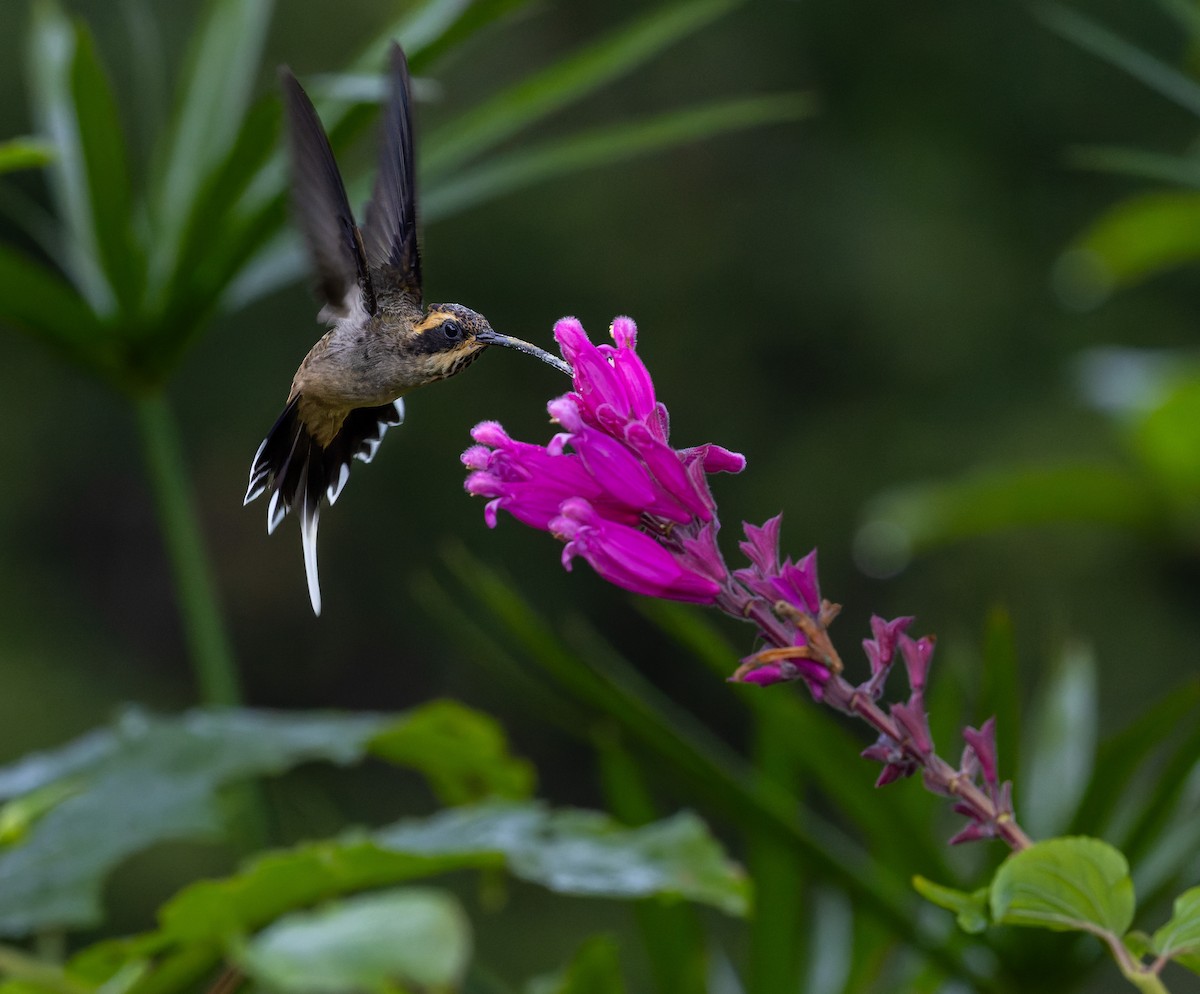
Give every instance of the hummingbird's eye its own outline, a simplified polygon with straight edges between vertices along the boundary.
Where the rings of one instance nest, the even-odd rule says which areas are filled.
[[[451,341],[456,341],[463,336],[463,329],[460,323],[455,320],[448,320],[441,325],[441,329],[445,337]]]

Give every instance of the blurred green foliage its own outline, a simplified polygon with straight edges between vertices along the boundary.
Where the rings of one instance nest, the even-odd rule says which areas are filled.
[[[556,805],[606,806],[626,825],[692,826],[708,856],[715,845],[698,823],[661,817],[695,807],[749,869],[757,902],[748,926],[673,901],[569,902],[508,883],[493,851],[438,864],[484,870],[478,889],[383,891],[464,942],[463,908],[474,931],[467,990],[505,990],[538,973],[537,991],[638,990],[770,991],[1105,990],[1094,944],[997,930],[971,938],[919,913],[912,874],[974,888],[1000,855],[943,850],[954,822],[912,783],[874,792],[860,732],[783,693],[732,691],[722,682],[746,647],[745,633],[669,605],[631,605],[582,569],[563,580],[553,543],[507,526],[486,534],[455,461],[472,422],[496,416],[525,438],[546,430],[543,401],[562,387],[534,364],[499,355],[413,402],[410,419],[326,523],[328,609],[319,624],[308,615],[295,536],[271,539],[238,500],[249,458],[317,328],[286,212],[272,67],[285,60],[309,81],[357,201],[365,188],[373,84],[387,36],[400,36],[417,73],[428,295],[476,306],[500,329],[542,342],[561,313],[577,313],[592,330],[629,311],[681,444],[713,440],[748,453],[749,470],[719,493],[726,525],[786,511],[785,543],[795,555],[819,544],[825,595],[844,603],[843,655],[871,614],[915,613],[942,636],[929,700],[935,735],[948,751],[962,725],[998,713],[1002,763],[1047,830],[1103,836],[1127,854],[1148,928],[1167,919],[1170,898],[1195,879],[1196,817],[1197,462],[1195,164],[1185,152],[1195,133],[1197,14],[1187,0],[1138,5],[1092,0],[1068,8],[927,3],[916,8],[726,0],[531,9],[516,0],[435,1],[400,10],[379,0],[290,0],[285,18],[266,4],[218,0],[174,6],[42,1],[0,7],[0,135],[34,135],[0,144],[0,405],[6,486],[0,505],[0,755],[51,747],[100,723],[125,700],[168,709],[203,698],[291,708],[400,709],[448,692],[499,716]],[[190,948],[152,926],[153,911],[200,874],[231,890],[266,863],[234,872],[228,847],[133,844],[105,868],[103,933],[140,936],[88,947],[62,970],[0,946],[9,991],[177,990],[225,955],[277,983],[296,961],[272,956],[315,920],[292,917],[251,943],[243,923]],[[401,766],[432,756],[419,785],[377,768],[299,768],[264,785],[265,830],[287,859],[341,866],[344,827],[529,788],[520,760],[499,780],[473,778],[505,751],[467,717],[372,753]],[[0,821],[0,858],[20,859],[42,832],[96,799],[89,768],[16,792]],[[352,891],[396,884],[372,856],[367,876],[320,892],[333,930],[372,913]],[[435,980],[458,980],[464,960],[449,956]],[[261,773],[249,748],[237,777]],[[130,449],[139,436],[151,488]],[[307,892],[267,917],[308,906]],[[149,807],[168,796],[147,780]]]

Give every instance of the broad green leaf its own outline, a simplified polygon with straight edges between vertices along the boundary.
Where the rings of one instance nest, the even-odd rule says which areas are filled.
[[[457,757],[445,763],[426,757],[419,762],[434,770],[440,787],[458,797],[487,795],[495,784],[508,793],[528,775],[525,765],[499,754],[490,720],[481,718],[474,732],[465,708],[436,703],[402,716],[275,713],[231,710],[193,711],[172,719],[128,712],[116,727],[93,733],[53,753],[33,755],[0,770],[0,798],[23,797],[63,781],[75,789],[31,825],[22,843],[0,850],[0,934],[21,935],[37,929],[92,924],[100,918],[99,893],[106,874],[130,854],[168,839],[208,839],[221,836],[222,820],[216,792],[224,785],[251,777],[278,773],[304,762],[318,760],[346,764],[360,760],[377,742],[384,757],[400,760],[413,751],[406,734],[423,748]],[[460,734],[491,741],[493,747],[474,769],[458,752]]]
[[[1098,839],[1083,837],[1064,837],[1040,842],[1007,858],[996,873],[990,891],[990,914],[996,923],[1042,927],[1057,931],[1077,930],[1121,936],[1127,931],[1133,918],[1135,906],[1133,885],[1124,856],[1112,846]]]
[[[615,939],[606,935],[592,936],[582,944],[569,964],[555,976],[538,978],[525,986],[525,994],[624,994],[626,987],[620,971],[618,944]]]
[[[748,888],[742,871],[729,862],[700,819],[686,812],[640,828],[625,829],[605,815],[584,811],[549,811],[536,805],[492,805],[477,809],[463,808],[446,811],[426,820],[403,822],[375,834],[378,845],[390,851],[433,857],[448,855],[502,855],[513,875],[556,892],[584,896],[632,899],[655,896],[671,896],[708,904],[735,916],[747,912]]]
[[[599,813],[572,811],[552,812],[537,804],[494,804],[448,811],[425,820],[407,820],[377,831],[260,855],[233,877],[190,884],[160,910],[158,931],[134,939],[100,943],[72,962],[73,969],[99,983],[131,964],[154,962],[154,967],[128,994],[165,994],[202,977],[228,948],[236,948],[241,937],[290,912],[337,896],[460,870],[502,871],[567,895],[631,899],[658,897],[698,901],[738,914],[746,913],[747,885],[740,870],[723,856],[718,845],[694,816],[684,815],[637,829],[625,829]]]
[[[412,712],[404,722],[387,727],[370,742],[370,752],[393,763],[419,770],[428,780],[444,804],[461,804],[491,797],[519,800],[528,798],[533,790],[535,774],[532,764],[510,755],[502,729],[493,719],[451,700],[426,705]]]
[[[982,933],[990,923],[988,912],[989,889],[985,887],[972,892],[968,892],[935,883],[918,875],[913,877],[913,886],[922,897],[934,904],[955,913],[958,925],[964,931],[971,934]]]
[[[54,157],[54,148],[50,143],[35,137],[17,137],[0,142],[0,173],[41,167],[50,163]]]
[[[53,0],[35,0],[32,10],[29,50],[29,86],[33,115],[40,133],[55,149],[56,156],[48,171],[52,193],[66,234],[63,262],[77,288],[97,315],[110,316],[116,308],[116,296],[105,275],[88,159],[74,92],[73,73],[83,33],[62,12]]]
[[[1172,918],[1153,934],[1153,948],[1157,954],[1173,959],[1186,958],[1200,960],[1200,887],[1193,887],[1179,896],[1174,903]]]
[[[1166,190],[1137,194],[1122,200],[1102,214],[1073,244],[1056,265],[1056,282],[1065,299],[1089,306],[1101,302],[1115,289],[1137,283],[1163,270],[1196,260],[1200,255],[1200,192]]]
[[[528,125],[577,100],[644,63],[664,49],[740,5],[741,0],[688,0],[658,7],[597,42],[506,89],[430,135],[423,158],[423,168],[431,175],[439,175],[490,149]]]
[[[247,943],[235,956],[244,973],[270,990],[284,994],[343,994],[347,992],[389,992],[409,986],[425,989],[456,987],[465,975],[471,948],[470,924],[458,901],[446,891],[423,888],[390,890],[343,899],[314,911],[292,913],[271,924]]]
[[[1123,39],[1097,23],[1071,9],[1055,4],[1047,4],[1038,8],[1036,12],[1039,19],[1058,34],[1101,59],[1118,68],[1191,113],[1200,116],[1200,85],[1180,71]]]
[[[1095,659],[1090,647],[1073,642],[1067,645],[1042,680],[1035,697],[1025,764],[1019,782],[1021,786],[1019,801],[1022,825],[1035,837],[1049,837],[1065,829],[1082,797],[1094,767],[1097,732],[1098,691]]]
[[[526,187],[581,170],[629,160],[634,157],[735,130],[802,118],[813,113],[815,105],[809,96],[795,93],[726,101],[697,108],[670,112],[641,122],[623,122],[488,159],[485,163],[440,182],[432,182],[425,200],[425,214],[432,219],[444,218]]]
[[[1191,187],[1200,186],[1200,160],[1191,156],[1175,156],[1138,149],[1110,146],[1079,146],[1069,149],[1066,156],[1068,164],[1076,168]]]
[[[273,0],[208,0],[190,42],[176,87],[176,105],[157,152],[159,170],[151,207],[156,228],[153,285],[159,286],[175,268],[190,211],[202,189],[229,154],[241,130],[259,72],[263,44],[273,8]]]
[[[193,944],[216,941],[256,928],[284,912],[332,895],[383,886],[459,869],[508,870],[512,875],[555,891],[578,896],[637,898],[659,896],[683,898],[713,905],[732,914],[745,914],[747,900],[746,881],[698,819],[686,814],[637,829],[626,829],[600,813],[573,810],[551,811],[537,803],[493,804],[448,810],[425,819],[409,819],[373,832],[262,855],[233,877],[190,885],[160,911],[160,940]]]
[[[926,483],[887,493],[871,502],[861,531],[882,527],[902,535],[910,552],[919,552],[952,542],[1008,529],[1064,522],[1077,522],[1133,529],[1154,535],[1161,526],[1161,507],[1153,494],[1139,480],[1114,467],[1092,464],[1059,464],[1054,466],[1018,467],[979,473],[960,480]]]

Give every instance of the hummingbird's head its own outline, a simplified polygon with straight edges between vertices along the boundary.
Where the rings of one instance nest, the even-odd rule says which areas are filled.
[[[532,354],[570,376],[571,368],[562,360],[529,343],[495,332],[484,316],[459,304],[437,304],[429,306],[426,316],[413,327],[416,334],[414,350],[427,368],[428,381],[449,378],[464,369],[489,345],[496,345]]]
[[[489,336],[494,334],[487,320],[478,313],[458,304],[436,304],[430,306],[424,318],[414,326],[413,353],[419,357],[430,381],[449,378],[467,367],[490,342]]]

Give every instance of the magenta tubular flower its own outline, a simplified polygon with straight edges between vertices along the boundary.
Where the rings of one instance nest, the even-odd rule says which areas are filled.
[[[657,398],[652,380],[636,351],[637,328],[631,318],[619,317],[610,329],[614,345],[593,345],[578,321],[568,317],[555,324],[555,336],[565,359],[573,365],[573,390],[547,404],[549,413],[562,430],[545,447],[512,440],[496,422],[480,423],[472,433],[477,444],[463,452],[467,492],[490,498],[484,517],[493,528],[500,510],[565,542],[562,562],[568,570],[576,557],[583,557],[604,579],[633,592],[685,601],[713,603],[732,582],[714,537],[719,527],[706,475],[716,472],[740,472],[745,458],[713,444],[678,450],[669,444],[669,415]]]

